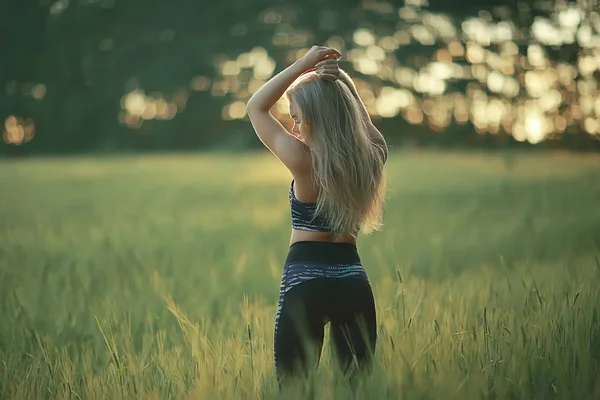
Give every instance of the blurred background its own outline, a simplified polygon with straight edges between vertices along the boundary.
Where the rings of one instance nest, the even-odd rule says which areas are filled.
[[[38,154],[98,153],[262,148],[245,115],[245,102],[266,80],[298,58],[313,44],[326,44],[343,52],[342,67],[352,75],[374,120],[393,147],[416,146],[451,148],[508,148],[600,150],[600,9],[597,0],[565,1],[462,0],[458,3],[438,0],[306,0],[302,1],[278,0],[3,0],[0,5],[0,156],[20,156]],[[274,110],[288,124],[287,105],[282,102]]]

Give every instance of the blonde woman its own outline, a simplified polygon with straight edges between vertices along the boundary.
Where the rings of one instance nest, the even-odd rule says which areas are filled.
[[[303,57],[272,78],[253,95],[247,104],[247,112],[254,129],[261,141],[289,170],[293,177],[289,190],[292,226],[290,246],[282,276],[278,311],[276,316],[274,345],[276,370],[279,383],[299,372],[305,376],[313,361],[318,362],[321,353],[325,325],[329,322],[334,351],[344,372],[350,374],[371,367],[376,341],[376,313],[372,290],[357,250],[358,233],[367,234],[381,227],[382,206],[385,188],[384,167],[387,157],[387,145],[382,135],[373,124],[350,78],[338,66],[339,52],[332,48],[313,46]],[[294,123],[290,133],[271,115],[270,110],[284,93],[288,97],[290,115]]]

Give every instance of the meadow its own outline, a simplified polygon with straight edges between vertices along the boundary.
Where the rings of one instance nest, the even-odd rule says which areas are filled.
[[[600,399],[600,157],[557,153],[503,154],[392,151],[387,167],[388,188],[383,231],[359,239],[358,247],[373,286],[378,314],[378,340],[374,372],[352,389],[337,371],[327,346],[318,369],[308,381],[278,393],[273,364],[273,330],[281,272],[289,243],[290,222],[287,192],[291,177],[271,154],[204,154],[57,158],[0,161],[0,399],[350,399]]]

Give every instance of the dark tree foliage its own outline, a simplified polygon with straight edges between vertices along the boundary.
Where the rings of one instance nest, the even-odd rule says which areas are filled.
[[[225,121],[222,117],[223,107],[234,99],[234,95],[214,96],[210,90],[197,91],[188,89],[194,77],[201,75],[213,79],[218,73],[217,62],[220,57],[232,58],[257,46],[263,47],[276,62],[276,72],[288,64],[290,47],[273,44],[273,36],[284,23],[308,34],[307,46],[324,42],[334,35],[342,37],[346,43],[352,43],[352,34],[358,27],[367,27],[380,35],[393,34],[398,24],[398,8],[405,5],[404,1],[305,0],[301,2],[286,0],[176,0],[5,0],[0,3],[0,121],[3,126],[9,115],[35,122],[35,138],[17,145],[0,140],[0,154],[23,154],[166,150],[190,150],[232,146],[245,149],[259,145],[246,120]],[[496,147],[516,144],[509,135],[478,135],[470,124],[448,126],[443,133],[432,133],[426,124],[409,125],[400,115],[393,118],[380,118],[376,120],[384,132],[402,132],[389,138],[391,143],[409,140],[422,145]],[[437,0],[430,0],[426,9],[450,15],[457,25],[467,16],[476,16],[481,11],[503,7],[510,12],[503,17],[527,30],[538,15],[548,15],[541,2],[526,2],[491,0],[464,0],[460,3]],[[170,98],[179,93],[184,99],[173,119],[145,121],[140,127],[132,128],[122,122],[122,97],[136,88]],[[546,146],[595,149],[599,142],[580,129]],[[410,45],[398,50],[396,57],[413,66],[422,59],[430,59],[439,45],[430,46]],[[581,48],[575,44],[547,49],[549,57],[575,65]],[[43,87],[36,97],[31,94],[40,83]],[[454,90],[465,91],[458,83]],[[265,15],[275,11],[273,19]]]

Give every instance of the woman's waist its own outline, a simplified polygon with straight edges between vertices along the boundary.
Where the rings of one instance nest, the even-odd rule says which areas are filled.
[[[339,243],[348,243],[352,244],[356,246],[357,238],[350,235],[338,235],[331,232],[315,231],[300,230],[296,229],[292,229],[290,241],[290,245],[299,242],[316,242]]]
[[[316,265],[343,266],[352,265],[362,265],[356,244],[351,242],[341,242],[310,240],[297,241],[292,243],[289,249],[285,264],[286,266],[299,263],[310,263]]]

